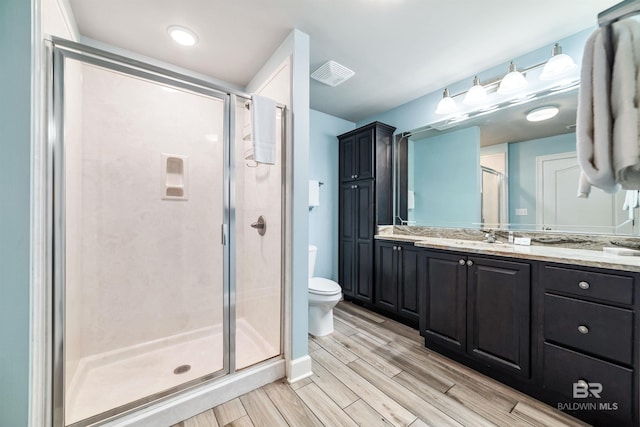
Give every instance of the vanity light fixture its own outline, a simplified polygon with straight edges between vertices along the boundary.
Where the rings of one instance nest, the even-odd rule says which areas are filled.
[[[456,102],[450,95],[448,88],[444,88],[443,96],[439,103],[435,112],[437,114],[446,115],[455,112],[457,108]]]
[[[559,110],[556,106],[544,106],[542,107],[536,108],[528,112],[526,116],[527,121],[534,122],[542,121],[550,119],[558,114]]]
[[[570,56],[562,53],[562,47],[557,43],[555,43],[552,52],[552,57],[547,61],[539,78],[542,80],[551,80],[559,78],[566,75],[575,70],[578,67]]]
[[[476,75],[473,81],[473,85],[467,92],[463,101],[464,105],[479,105],[485,103],[487,100],[487,94],[485,89],[480,83],[478,76]]]
[[[497,90],[497,93],[502,95],[511,94],[515,93],[526,87],[528,83],[525,77],[521,72],[517,70],[516,66],[512,60],[509,65],[508,69],[508,73],[503,77]]]
[[[186,46],[193,46],[198,42],[198,38],[195,33],[187,28],[180,26],[174,25],[167,28],[168,33],[174,41],[181,45]]]

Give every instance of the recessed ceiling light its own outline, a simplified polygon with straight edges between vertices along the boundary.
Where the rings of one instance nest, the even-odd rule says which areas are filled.
[[[558,107],[552,106],[545,106],[534,109],[527,113],[526,118],[529,122],[534,122],[547,120],[557,115],[559,111]]]
[[[170,26],[167,30],[172,39],[178,43],[184,46],[192,46],[196,44],[198,40],[198,38],[195,33],[187,28],[181,26],[177,26]]]

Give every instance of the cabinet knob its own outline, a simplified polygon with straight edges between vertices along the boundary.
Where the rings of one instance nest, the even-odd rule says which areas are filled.
[[[578,331],[582,334],[588,334],[589,330],[589,328],[588,327],[584,325],[580,325],[579,327],[578,325]]]
[[[458,261],[460,265],[465,265],[465,260],[463,259],[461,259]]]
[[[354,179],[355,177],[355,175],[351,175],[351,178]]]
[[[579,288],[584,290],[589,289],[590,285],[589,283],[585,281],[582,281],[578,283]]]
[[[393,246],[393,250],[396,251],[397,250],[397,246]]]
[[[397,248],[398,251],[401,251],[402,249],[401,245],[400,247],[399,245]]]
[[[468,260],[466,263],[467,266],[472,266],[474,264],[472,260]]]

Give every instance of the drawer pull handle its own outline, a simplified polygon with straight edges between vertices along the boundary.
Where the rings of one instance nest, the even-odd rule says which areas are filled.
[[[581,289],[585,290],[589,289],[590,285],[589,283],[585,281],[580,281],[578,285],[580,288]]]
[[[458,261],[460,265],[465,265],[465,260],[463,259],[461,259]]]
[[[582,334],[588,334],[589,330],[589,328],[587,326],[581,325],[579,326],[578,327],[578,331]]]

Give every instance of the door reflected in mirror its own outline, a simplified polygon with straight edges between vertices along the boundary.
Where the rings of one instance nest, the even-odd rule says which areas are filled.
[[[625,206],[626,191],[608,194],[594,186],[588,198],[577,198],[577,191],[580,169],[577,162],[575,124],[578,88],[495,111],[477,118],[440,130],[435,126],[426,126],[403,134],[396,140],[396,224],[436,227],[502,229],[529,231],[552,231],[625,235],[638,234],[638,208]],[[553,105],[560,109],[559,114],[549,120],[529,123],[525,118],[527,112],[545,105]]]

